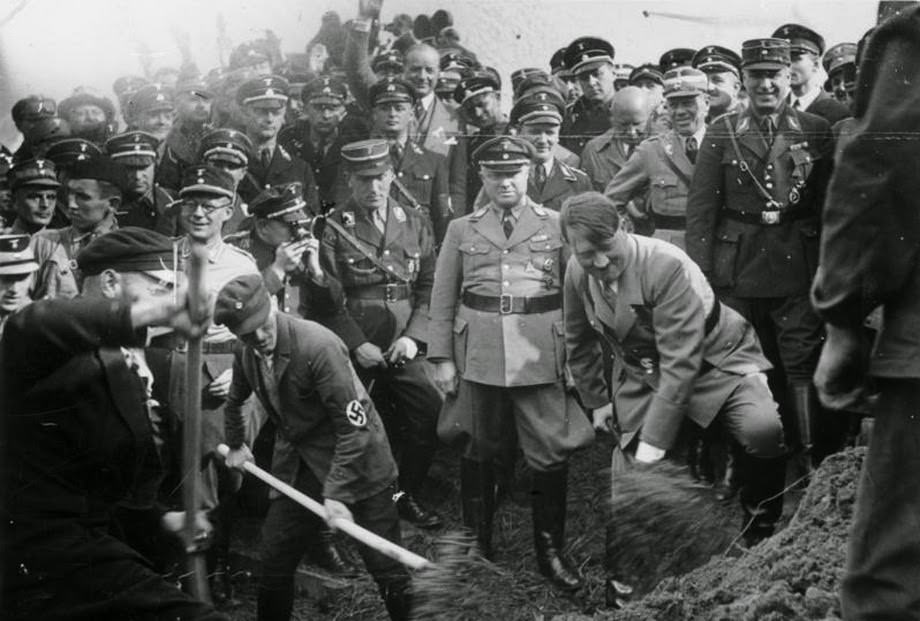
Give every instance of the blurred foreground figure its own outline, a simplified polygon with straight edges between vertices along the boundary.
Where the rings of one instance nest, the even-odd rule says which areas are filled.
[[[856,96],[856,123],[850,142],[843,148],[830,184],[823,219],[823,236],[813,295],[814,304],[827,323],[827,338],[814,379],[824,405],[841,410],[859,403],[867,376],[875,377],[881,394],[875,410],[875,425],[862,475],[841,597],[844,620],[915,619],[920,606],[920,533],[915,526],[920,507],[920,480],[912,475],[920,466],[920,419],[916,416],[920,391],[920,334],[916,329],[920,307],[920,267],[917,262],[920,245],[920,182],[916,164],[920,146],[912,132],[920,122],[920,37],[920,8],[914,7],[882,23],[869,40],[860,70]],[[862,320],[879,304],[884,304],[884,323],[870,358],[862,337]]]

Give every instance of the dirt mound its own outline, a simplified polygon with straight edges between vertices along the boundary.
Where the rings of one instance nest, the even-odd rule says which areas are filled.
[[[859,472],[866,450],[857,448],[829,457],[818,470],[789,525],[776,535],[736,558],[718,557],[687,575],[665,580],[646,597],[614,615],[599,615],[594,618],[618,621],[739,620],[775,621],[780,620],[826,620],[840,618],[840,607],[837,595],[843,575],[847,536],[853,512]]]

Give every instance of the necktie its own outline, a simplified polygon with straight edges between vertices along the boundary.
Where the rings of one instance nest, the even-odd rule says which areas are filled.
[[[626,159],[629,159],[633,153],[635,149],[635,145],[629,143],[626,147]]]
[[[774,138],[774,132],[773,119],[769,116],[763,121],[764,135],[768,145],[772,146]]]
[[[422,100],[418,100],[414,107],[414,111],[416,119],[420,122],[422,121],[426,113],[426,110]]]
[[[502,219],[502,228],[506,239],[510,237],[513,231],[514,225],[513,217],[510,212],[505,212]]]
[[[691,162],[695,164],[698,151],[698,146],[695,137],[690,137],[686,142],[685,151],[688,158]]]
[[[260,158],[263,169],[268,169],[272,158],[272,154],[270,150],[266,149],[260,152]]]
[[[375,209],[373,213],[372,220],[376,227],[381,233],[385,233],[386,224],[384,219],[381,215],[380,211]]]
[[[800,110],[801,108],[801,104],[799,99],[795,99],[792,107],[797,110]]]
[[[401,145],[397,142],[390,143],[390,155],[394,170],[399,170],[402,158],[402,149]]]
[[[541,162],[535,165],[534,174],[534,181],[536,186],[538,190],[542,192],[543,189],[546,182],[546,171],[544,166]]]

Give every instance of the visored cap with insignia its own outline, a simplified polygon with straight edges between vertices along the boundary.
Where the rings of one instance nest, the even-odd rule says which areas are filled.
[[[855,43],[844,42],[835,45],[828,49],[824,55],[822,63],[826,72],[829,76],[849,65],[855,67],[857,47]]]
[[[658,66],[652,63],[645,63],[635,68],[630,74],[628,80],[630,85],[637,85],[640,80],[649,80],[661,85],[663,84],[663,75]]]
[[[352,174],[367,176],[374,176],[382,174],[392,167],[389,151],[389,145],[385,140],[371,139],[347,144],[341,147],[341,156],[345,161],[348,171]]]
[[[227,283],[218,294],[214,314],[214,323],[225,326],[236,335],[240,336],[251,333],[263,325],[269,317],[271,308],[270,297],[260,274],[248,274],[236,278]]]
[[[532,74],[523,79],[517,86],[514,92],[514,97],[515,101],[540,93],[544,93],[553,98],[558,98],[563,106],[565,102],[565,86],[560,77],[552,76],[541,71],[542,72]]]
[[[310,81],[304,86],[301,95],[304,103],[308,103],[339,105],[343,104],[347,98],[348,90],[345,82],[337,77],[329,76],[323,76]]]
[[[483,169],[512,172],[531,164],[535,153],[533,146],[525,140],[512,136],[498,136],[488,140],[473,152],[473,161]]]
[[[581,37],[568,44],[564,57],[564,63],[571,75],[576,77],[581,73],[593,70],[599,65],[606,63],[612,64],[615,54],[614,47],[606,40],[595,37]]]
[[[294,182],[285,185],[273,186],[261,192],[249,205],[250,211],[255,217],[296,222],[308,218],[304,210],[306,205],[302,193],[302,183]]]
[[[0,276],[6,276],[25,275],[33,272],[39,268],[33,249],[30,244],[30,235],[0,235]]]
[[[76,257],[77,264],[84,275],[94,275],[110,269],[120,272],[134,272],[168,270],[173,269],[174,259],[174,243],[172,239],[161,233],[141,227],[123,227],[100,236],[88,244]]]
[[[823,37],[813,30],[802,25],[792,23],[779,26],[771,37],[788,40],[790,47],[790,53],[808,53],[818,56],[823,55],[825,48],[825,42]]]
[[[688,48],[675,48],[665,52],[659,60],[659,68],[663,74],[669,70],[684,66],[690,66],[696,50]]]
[[[631,74],[635,67],[630,64],[619,64],[617,63],[613,65],[613,69],[616,82],[628,82]]]
[[[492,73],[485,71],[476,71],[470,75],[461,79],[457,86],[455,87],[453,96],[455,101],[461,105],[466,102],[477,96],[485,93],[500,92],[501,86],[500,82]]]
[[[146,132],[136,130],[127,132],[111,137],[105,144],[105,151],[112,159],[122,165],[136,167],[146,167],[155,162],[158,156],[157,148],[160,142],[155,136]]]
[[[708,79],[705,73],[698,69],[684,66],[667,71],[664,75],[663,84],[664,88],[663,95],[665,98],[688,97],[699,95],[708,92]]]
[[[17,163],[8,171],[7,176],[12,190],[29,186],[35,187],[58,188],[62,184],[58,182],[55,165],[50,159],[36,158]]]
[[[65,169],[77,162],[81,161],[97,156],[101,156],[103,152],[97,145],[84,139],[78,138],[66,138],[54,143],[45,153],[45,158],[51,160],[55,164],[58,169]]]
[[[715,45],[709,45],[700,49],[694,56],[692,62],[692,66],[706,73],[715,73],[732,72],[740,76],[741,57],[734,51],[724,47]]]
[[[181,198],[193,193],[204,193],[227,197],[232,199],[235,195],[235,182],[233,176],[228,172],[208,164],[200,164],[185,169],[182,179],[182,184],[179,194]]]
[[[209,84],[200,76],[188,76],[178,81],[175,88],[176,94],[188,94],[205,99],[210,99],[214,97],[214,93]]]
[[[199,154],[199,159],[203,161],[220,160],[238,164],[247,165],[253,149],[251,141],[245,133],[229,128],[219,128],[209,132],[201,139]]]
[[[403,102],[414,103],[416,99],[414,91],[409,83],[401,78],[395,77],[387,77],[378,81],[369,88],[368,97],[371,105],[374,106],[385,103]]]
[[[29,121],[33,121],[45,118],[57,116],[57,104],[53,99],[39,95],[31,95],[17,101],[12,108],[11,113],[14,123],[18,123],[23,120]]]
[[[454,71],[442,71],[439,76],[435,86],[435,92],[441,96],[451,96],[459,83],[461,79],[461,75]]]
[[[539,124],[546,124],[561,125],[563,117],[564,103],[559,99],[552,97],[549,93],[542,92],[530,95],[517,101],[512,109],[509,120],[512,125]]]
[[[280,76],[274,75],[267,75],[252,79],[241,84],[237,92],[237,102],[241,105],[252,105],[258,107],[266,107],[277,108],[284,107],[288,99],[289,84],[287,80]]]
[[[440,57],[439,64],[441,71],[449,71],[453,70],[459,72],[469,71],[475,68],[478,63],[467,55],[459,51],[453,50],[442,53]]]
[[[393,74],[401,74],[404,69],[405,63],[403,54],[398,49],[391,49],[381,53],[374,57],[371,63],[372,71],[375,73],[387,72]]]
[[[165,110],[174,110],[175,106],[173,90],[161,84],[156,83],[152,84],[147,84],[141,87],[131,95],[128,101],[128,107],[130,118],[135,119],[137,114]]]
[[[551,75],[557,75],[562,78],[569,77],[569,72],[565,64],[565,57],[566,47],[562,47],[554,53],[550,60]]]
[[[790,45],[787,40],[776,38],[759,38],[745,41],[742,45],[742,69],[769,69],[774,70],[787,67],[791,64],[790,53]]]
[[[543,69],[533,67],[529,68],[522,68],[515,70],[511,73],[511,77],[512,91],[516,92],[523,81],[530,76],[542,74],[548,75]]]

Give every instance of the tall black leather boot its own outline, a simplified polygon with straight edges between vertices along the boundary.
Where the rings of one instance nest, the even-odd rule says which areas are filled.
[[[396,504],[400,517],[420,528],[429,529],[434,529],[442,526],[442,520],[437,513],[425,507],[419,500],[417,496],[428,473],[433,458],[433,448],[412,446],[411,441],[403,450],[399,466],[400,474],[399,478],[400,494]]]
[[[409,621],[411,612],[412,604],[411,590],[407,579],[405,583],[401,582],[389,584],[382,592],[383,599],[391,621]]]
[[[572,591],[578,589],[582,583],[581,577],[563,556],[568,467],[556,470],[548,472],[533,471],[533,484],[532,508],[535,550],[540,573],[550,579],[552,583],[562,589]]]
[[[783,505],[783,491],[785,484],[786,456],[771,458],[758,458],[744,453],[745,466],[743,470],[744,478],[740,496],[744,517],[742,526],[745,530],[743,535],[745,543],[749,546],[754,545],[774,534],[775,528],[782,515]]]
[[[605,555],[604,559],[605,581],[605,603],[607,608],[614,609],[621,609],[630,600],[634,590],[632,586],[618,580],[618,569],[614,561],[615,555],[614,541],[615,527],[612,519],[605,529]]]
[[[461,459],[461,482],[462,514],[463,524],[475,534],[482,555],[487,559],[492,559],[492,545],[493,519],[495,508],[495,474],[491,463],[476,462],[468,459]]]

